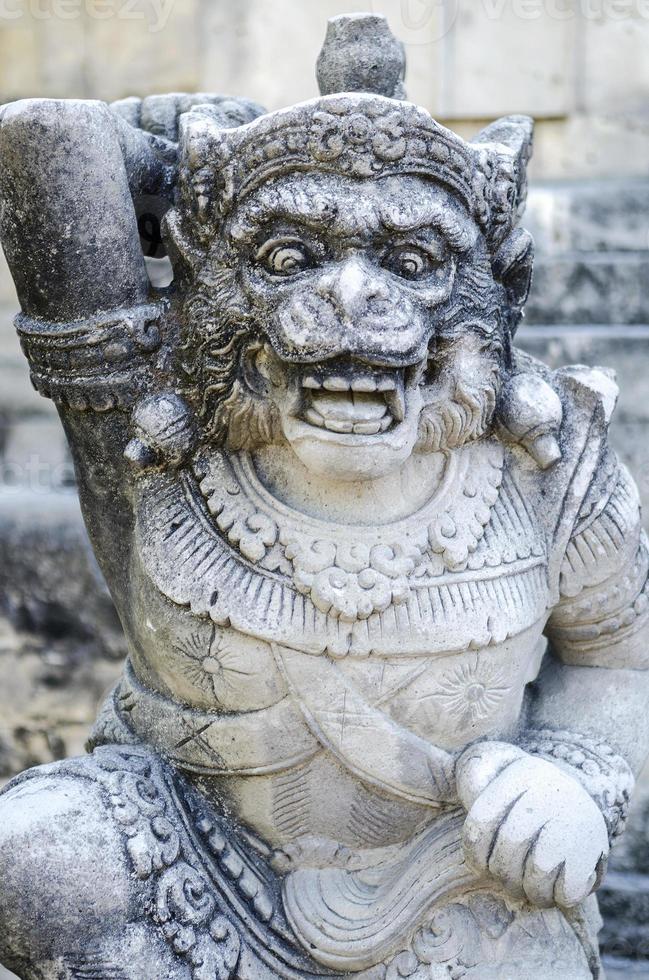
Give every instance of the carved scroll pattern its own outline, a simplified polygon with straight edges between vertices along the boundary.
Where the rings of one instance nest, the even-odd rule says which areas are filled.
[[[135,876],[142,881],[150,881],[153,887],[152,919],[173,951],[190,965],[192,980],[231,980],[234,976],[240,953],[240,939],[234,927],[222,913],[210,884],[203,872],[191,863],[168,809],[167,794],[162,784],[163,778],[151,756],[138,750],[121,750],[107,747],[96,751],[95,756],[109,794],[114,817],[126,838],[126,847]]]

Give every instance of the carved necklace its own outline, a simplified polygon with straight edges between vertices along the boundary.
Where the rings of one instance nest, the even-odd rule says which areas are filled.
[[[353,525],[324,521],[305,514],[276,499],[260,481],[249,454],[239,453],[228,458],[221,452],[210,452],[196,461],[193,469],[211,516],[229,544],[254,566],[289,577],[296,590],[309,597],[319,611],[349,623],[365,619],[409,598],[412,578],[462,570],[485,532],[502,480],[504,461],[503,445],[494,440],[482,440],[448,454],[441,483],[424,506],[404,519],[378,526]]]

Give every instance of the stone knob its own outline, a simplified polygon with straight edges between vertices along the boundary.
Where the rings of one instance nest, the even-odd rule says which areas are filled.
[[[371,14],[341,15],[329,20],[326,38],[317,63],[317,77],[321,94],[325,95],[350,92],[362,92],[373,93],[397,99],[404,99],[406,95],[403,83],[406,65],[404,46],[392,33],[385,17]]]

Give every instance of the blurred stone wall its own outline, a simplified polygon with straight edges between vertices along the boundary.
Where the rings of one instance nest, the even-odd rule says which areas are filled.
[[[649,153],[649,0],[361,0],[360,4],[341,0],[177,0],[0,0],[0,101],[35,95],[108,99],[173,90],[213,90],[247,95],[273,108],[315,95],[314,64],[329,16],[364,8],[385,14],[408,48],[410,97],[464,131],[499,114],[528,111],[538,120],[535,174],[536,179],[645,175]]]

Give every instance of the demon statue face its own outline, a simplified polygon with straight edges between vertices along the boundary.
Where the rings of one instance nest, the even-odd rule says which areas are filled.
[[[512,118],[488,128],[475,144],[466,144],[414,106],[375,96],[325,97],[236,129],[222,130],[205,106],[185,116],[181,137],[185,177],[181,190],[183,207],[169,216],[168,227],[177,262],[185,276],[188,363],[193,389],[211,436],[231,449],[254,449],[270,442],[287,442],[308,470],[340,480],[374,480],[400,467],[412,454],[456,448],[485,434],[493,422],[503,370],[509,362],[510,341],[530,284],[532,249],[528,234],[512,229],[523,201],[531,134],[529,119]]]

